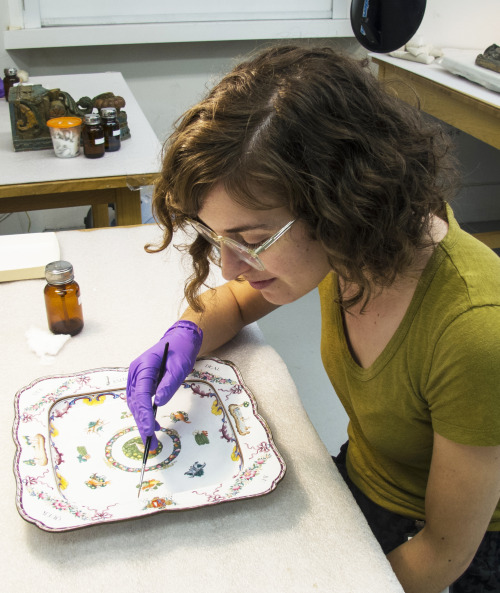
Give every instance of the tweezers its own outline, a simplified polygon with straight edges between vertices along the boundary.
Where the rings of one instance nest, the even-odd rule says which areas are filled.
[[[152,436],[153,435],[149,435],[146,440],[142,463],[138,493],[138,499],[141,493],[146,465],[151,446]],[[155,393],[165,373],[169,346],[169,344],[167,341],[165,348],[162,360],[160,366],[155,387]],[[153,405],[153,410],[154,418],[156,418],[157,406],[155,402]]]

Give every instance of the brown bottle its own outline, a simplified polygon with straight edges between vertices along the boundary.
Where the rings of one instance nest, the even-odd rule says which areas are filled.
[[[101,108],[101,115],[103,119],[103,123],[105,139],[105,150],[109,152],[120,150],[121,143],[120,126],[117,120],[117,113],[116,108],[111,107]]]
[[[3,80],[5,95],[5,100],[8,101],[9,92],[10,88],[14,86],[21,81],[17,75],[17,68],[5,68],[4,71],[5,76]]]
[[[44,290],[44,294],[48,323],[50,331],[55,334],[68,334],[72,336],[77,334],[82,330],[84,325],[80,294],[80,288],[78,284],[74,279],[73,267],[68,261],[56,261],[48,264],[45,269],[45,273],[47,284]]]
[[[85,120],[82,135],[83,141],[84,155],[88,158],[99,158],[104,156],[105,150],[105,143],[104,132],[100,117],[97,113],[85,114]]]

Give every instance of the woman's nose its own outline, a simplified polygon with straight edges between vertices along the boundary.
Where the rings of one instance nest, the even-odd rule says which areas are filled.
[[[223,243],[220,248],[220,256],[222,276],[227,281],[233,280],[241,275],[250,268],[249,264],[244,261],[232,250],[225,245]]]

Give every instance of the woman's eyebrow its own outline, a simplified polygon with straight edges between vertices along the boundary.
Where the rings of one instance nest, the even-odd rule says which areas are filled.
[[[243,225],[236,227],[226,229],[225,233],[235,233],[235,234],[253,230],[269,230],[273,228],[273,226],[267,223],[260,223],[258,224],[253,224]]]
[[[274,227],[268,223],[262,222],[263,223],[242,225],[236,227],[230,228],[225,230],[225,234],[236,234],[248,231],[255,230],[272,230]],[[215,232],[209,225],[204,222],[201,218],[197,217],[196,219],[203,224],[213,232]]]

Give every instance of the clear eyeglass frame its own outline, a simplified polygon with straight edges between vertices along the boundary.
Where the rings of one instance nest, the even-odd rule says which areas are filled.
[[[191,219],[186,220],[196,231],[200,235],[220,251],[223,244],[237,255],[237,257],[254,268],[260,271],[266,270],[259,256],[259,255],[270,247],[287,232],[296,220],[294,219],[290,221],[276,233],[268,239],[256,249],[249,248],[230,238],[218,235],[213,231],[198,221]]]

